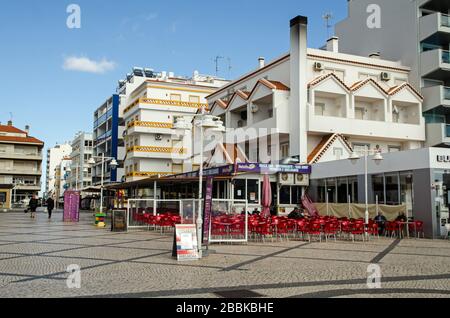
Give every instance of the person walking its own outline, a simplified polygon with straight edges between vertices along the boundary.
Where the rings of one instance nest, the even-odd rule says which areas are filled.
[[[31,218],[35,218],[35,214],[38,206],[38,201],[36,197],[36,195],[32,195],[34,196],[30,199],[29,206],[29,210],[31,213]]]
[[[54,210],[55,205],[55,202],[50,196],[46,201],[48,213],[48,218],[51,219],[53,208]]]

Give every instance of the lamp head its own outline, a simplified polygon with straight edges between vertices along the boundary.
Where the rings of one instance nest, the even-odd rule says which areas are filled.
[[[349,158],[349,160],[353,163],[351,164],[356,164],[359,159],[360,159],[360,157],[356,152],[352,152],[352,153]]]

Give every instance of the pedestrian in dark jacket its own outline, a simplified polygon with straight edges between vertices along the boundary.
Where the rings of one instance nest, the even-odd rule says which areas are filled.
[[[38,201],[35,195],[33,195],[33,196],[30,200],[29,205],[29,209],[31,213],[31,218],[35,218],[35,214],[38,206]]]
[[[55,202],[54,201],[50,196],[46,201],[48,213],[48,218],[51,219],[52,213],[53,210],[55,206]]]

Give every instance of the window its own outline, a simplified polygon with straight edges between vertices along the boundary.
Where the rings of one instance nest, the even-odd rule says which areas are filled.
[[[289,155],[289,144],[287,143],[283,144],[281,144],[280,147],[281,158],[287,158]]]
[[[354,152],[361,156],[364,156],[365,154],[366,149],[370,149],[370,144],[358,144],[354,143],[353,146],[353,148]]]
[[[170,94],[170,100],[173,101],[181,101],[181,95],[179,94]]]
[[[245,198],[245,179],[237,179],[235,180],[234,181],[234,199],[239,200],[244,200]]]
[[[355,107],[355,119],[364,120],[365,109],[360,107]]]
[[[336,148],[333,148],[333,155],[335,156],[336,160],[341,160],[341,159],[343,155],[343,149],[338,147],[334,147]]]
[[[284,186],[280,188],[280,204],[291,204],[291,187],[289,186]]]
[[[252,204],[259,203],[259,180],[253,180],[249,179],[248,181],[247,179],[247,197],[248,203]]]
[[[374,196],[374,202],[376,201],[376,197],[378,197],[378,203],[381,204],[385,204],[386,202],[384,196],[384,176],[382,175],[373,175],[372,178],[372,184]]]
[[[387,175],[385,176],[386,188],[386,204],[391,205],[395,205],[399,204],[399,185],[398,174],[393,174],[395,175]]]
[[[194,96],[190,95],[189,98],[189,102],[192,103],[200,103],[200,97],[198,96]]]
[[[0,203],[5,203],[6,201],[6,193],[4,192],[0,192]]]
[[[388,146],[388,151],[389,153],[393,152],[397,152],[401,151],[401,147],[399,146]]]
[[[324,116],[325,104],[323,103],[316,103],[315,106],[315,115],[318,116]]]
[[[134,165],[134,171],[137,172],[138,170],[138,165],[136,162]]]

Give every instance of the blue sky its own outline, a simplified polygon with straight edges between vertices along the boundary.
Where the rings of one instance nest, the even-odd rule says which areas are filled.
[[[179,75],[191,75],[194,69],[206,74],[215,74],[214,57],[218,55],[231,58],[232,70],[229,74],[226,60],[221,62],[219,76],[234,78],[256,67],[258,57],[263,56],[269,60],[289,51],[289,20],[299,14],[309,16],[309,47],[322,46],[328,35],[322,16],[325,12],[333,12],[334,23],[346,17],[347,11],[347,0],[326,0],[306,1],[280,0],[276,1],[256,0],[227,1],[197,0],[132,0],[128,1],[102,0],[74,0],[70,1],[54,0],[37,1],[33,0],[2,1],[0,13],[0,92],[2,97],[0,104],[0,122],[5,123],[12,115],[15,126],[22,128],[27,124],[31,125],[31,134],[46,142],[46,148],[72,139],[75,133],[80,130],[91,131],[94,109],[115,92],[117,82],[134,66],[150,67],[160,71],[172,71]],[[66,9],[71,2],[81,6],[81,29],[69,29],[66,25],[67,16]],[[83,67],[81,71],[68,70],[65,61],[73,61],[82,58],[84,62],[98,62]]]

